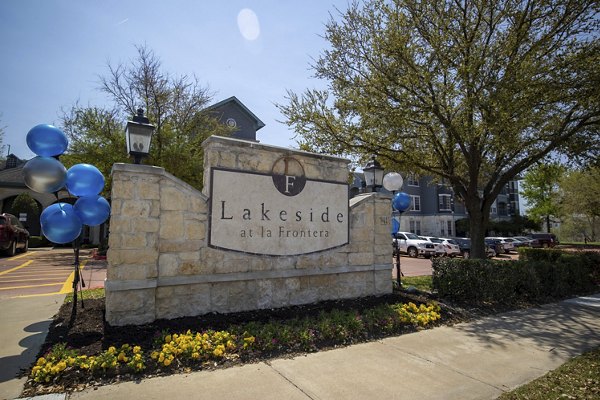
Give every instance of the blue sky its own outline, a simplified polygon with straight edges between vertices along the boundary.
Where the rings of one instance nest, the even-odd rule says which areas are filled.
[[[307,88],[320,87],[325,84],[313,78],[309,65],[328,45],[320,36],[331,13],[337,16],[335,9],[346,10],[348,0],[290,0],[236,1],[182,0],[160,1],[118,0],[1,0],[0,5],[0,126],[5,126],[4,145],[10,145],[10,152],[22,158],[33,157],[25,142],[26,133],[34,126],[41,123],[60,124],[61,109],[67,109],[77,101],[82,105],[105,105],[108,100],[98,89],[98,75],[108,75],[107,65],[128,61],[136,56],[135,45],[145,44],[161,59],[164,71],[179,75],[195,75],[215,93],[213,100],[217,102],[234,95],[267,125],[256,134],[261,143],[294,148],[293,132],[277,121],[283,119],[273,103],[282,103],[287,89],[299,92]]]

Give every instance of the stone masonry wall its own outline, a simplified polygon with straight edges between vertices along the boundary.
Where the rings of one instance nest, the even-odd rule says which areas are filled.
[[[350,200],[350,244],[322,252],[296,256],[264,256],[217,249],[208,247],[208,191],[211,166],[268,173],[277,159],[283,155],[292,155],[303,162],[307,177],[343,182],[347,179],[347,161],[339,158],[323,156],[232,139],[212,137],[205,142],[204,194],[158,167],[127,164],[114,164],[112,174],[113,179],[106,293],[106,319],[110,325],[144,324],[157,319],[199,315],[210,312],[222,313],[305,304],[324,300],[386,294],[392,291],[389,229],[390,198],[379,194],[361,195]]]

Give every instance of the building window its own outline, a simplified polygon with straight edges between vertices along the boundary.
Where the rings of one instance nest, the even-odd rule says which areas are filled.
[[[419,235],[421,235],[421,221],[410,220],[409,223],[410,232]]]
[[[409,174],[407,178],[407,182],[408,186],[416,186],[416,187],[420,186],[418,178],[418,176],[414,174]]]
[[[438,195],[439,203],[439,211],[452,211],[451,203],[451,194],[440,194]]]
[[[447,224],[448,236],[453,236],[453,225],[452,221],[447,221]]]
[[[421,211],[420,202],[420,196],[416,195],[411,195],[411,204],[410,211]]]
[[[502,202],[498,203],[498,215],[503,216],[507,216],[508,214],[507,205],[505,202]]]

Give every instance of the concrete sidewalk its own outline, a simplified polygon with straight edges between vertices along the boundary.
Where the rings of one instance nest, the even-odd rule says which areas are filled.
[[[570,358],[600,345],[600,294],[566,301],[537,308],[512,312],[450,327],[441,327],[420,332],[289,359],[281,359],[215,371],[203,371],[91,388],[79,393],[43,396],[50,399],[120,399],[129,400],[133,398],[160,399],[167,397],[175,399],[197,398],[222,399],[470,399],[494,399],[503,392],[524,384],[559,366]]]
[[[65,294],[6,299],[0,300],[0,399],[15,399],[21,394],[26,378],[16,378],[19,371],[29,366],[33,363],[38,352],[46,337],[50,323],[64,301]]]

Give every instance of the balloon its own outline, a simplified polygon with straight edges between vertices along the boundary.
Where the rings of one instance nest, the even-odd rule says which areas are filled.
[[[410,207],[411,201],[411,197],[407,194],[403,192],[397,192],[392,200],[392,204],[393,208],[400,212],[404,212],[405,211]]]
[[[104,186],[104,178],[102,174],[95,166],[88,164],[76,164],[67,170],[67,175],[66,186],[70,193],[76,196],[96,196],[101,192]]]
[[[50,157],[60,155],[68,148],[68,140],[65,134],[59,129],[52,125],[44,124],[40,124],[31,129],[26,136],[26,142],[28,146],[33,152],[39,156]]]
[[[402,176],[398,173],[394,172],[389,172],[391,173],[386,174],[383,179],[383,187],[389,191],[395,191],[400,190],[403,184],[403,180]]]
[[[62,244],[70,242],[76,239],[81,233],[83,224],[70,204],[63,203],[59,203],[47,208],[53,207],[50,211],[44,210],[43,214],[40,218],[42,227],[42,232],[46,238],[52,242]]]
[[[79,217],[83,224],[91,226],[99,225],[105,221],[110,214],[110,206],[107,200],[101,196],[92,196],[88,197],[80,197],[76,202],[74,206],[74,210]]]
[[[392,226],[391,233],[394,234],[398,232],[400,228],[400,224],[398,220],[394,218],[392,220]]]
[[[34,191],[41,193],[53,193],[59,191],[65,184],[67,176],[67,170],[59,161],[51,157],[44,157],[38,156],[28,161],[23,167],[24,181],[27,187]]]
[[[60,203],[55,203],[45,208],[40,215],[40,222],[41,226],[43,226],[47,224],[48,216],[55,212],[64,210],[65,209],[73,209],[73,206],[70,204],[62,202],[58,202]]]

